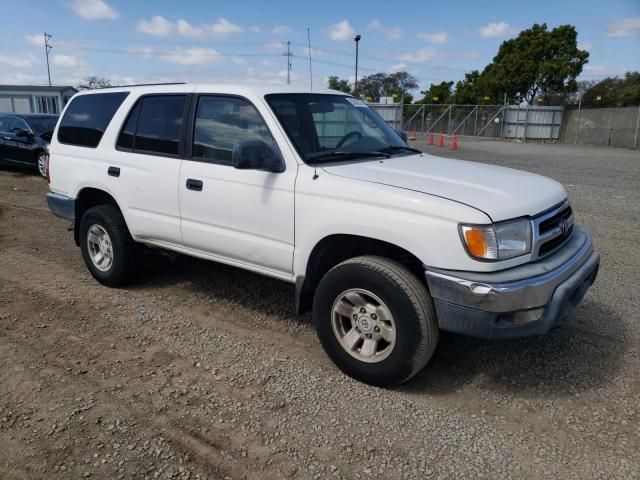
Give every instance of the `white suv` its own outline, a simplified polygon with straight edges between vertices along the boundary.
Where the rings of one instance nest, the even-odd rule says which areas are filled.
[[[102,284],[114,287],[127,283],[138,273],[143,243],[247,269],[295,284],[295,303],[298,313],[311,309],[320,341],[330,357],[345,373],[370,384],[385,386],[404,382],[423,368],[433,354],[441,329],[491,339],[545,334],[579,302],[596,277],[599,261],[588,232],[575,225],[564,187],[548,178],[510,169],[431,156],[408,147],[402,138],[360,100],[336,91],[308,92],[300,89],[230,85],[192,85],[174,84],[113,88],[77,94],[66,107],[50,144],[48,205],[55,214],[73,221],[75,240],[92,275]]]

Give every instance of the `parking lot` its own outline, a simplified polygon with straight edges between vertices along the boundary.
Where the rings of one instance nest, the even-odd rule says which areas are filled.
[[[50,214],[45,203],[46,182],[33,173],[5,169],[0,172],[0,478],[416,478],[634,478],[640,476],[640,256],[636,250],[640,228],[640,155],[638,151],[568,145],[522,144],[461,139],[458,152],[412,142],[428,152],[508,166],[550,176],[566,185],[578,222],[590,230],[602,258],[599,279],[570,318],[546,336],[499,343],[443,334],[436,356],[423,372],[407,384],[391,390],[375,389],[347,378],[336,369],[318,344],[309,316],[296,317],[293,311],[293,286],[229,267],[185,257],[147,252],[142,278],[129,288],[114,290],[100,286],[88,273],[66,222]]]

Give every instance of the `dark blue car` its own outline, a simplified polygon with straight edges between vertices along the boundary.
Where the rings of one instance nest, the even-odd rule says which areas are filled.
[[[47,150],[54,129],[58,119],[58,115],[40,114],[0,114],[0,163],[9,165],[35,167],[42,176],[46,176]]]

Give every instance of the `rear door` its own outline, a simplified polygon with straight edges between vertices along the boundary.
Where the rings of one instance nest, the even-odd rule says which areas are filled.
[[[117,138],[116,149],[109,161],[109,168],[118,170],[109,179],[109,183],[126,210],[126,218],[132,234],[138,239],[173,245],[182,244],[180,229],[180,215],[178,201],[178,182],[183,145],[181,140],[185,126],[184,118],[188,107],[189,94],[185,93],[180,94],[153,94],[140,96],[131,107]]]
[[[240,140],[261,140],[278,148],[274,135],[283,135],[275,129],[276,123],[263,104],[261,112],[253,101],[239,96],[207,94],[202,93],[194,98],[191,118],[192,126],[186,140],[187,153],[180,172],[179,186],[183,243],[188,247],[233,262],[270,272],[276,276],[291,276],[294,244],[294,188],[298,165],[286,152],[282,152],[287,166],[283,173],[274,173],[256,170],[236,170],[231,163],[232,147]]]

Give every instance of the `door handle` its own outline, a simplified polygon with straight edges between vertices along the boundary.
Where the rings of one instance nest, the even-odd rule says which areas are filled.
[[[202,191],[203,186],[203,182],[200,180],[191,179],[187,179],[186,181],[186,185],[187,189],[197,191]]]
[[[109,176],[118,177],[120,176],[120,168],[118,167],[109,166],[108,169],[108,174]]]

